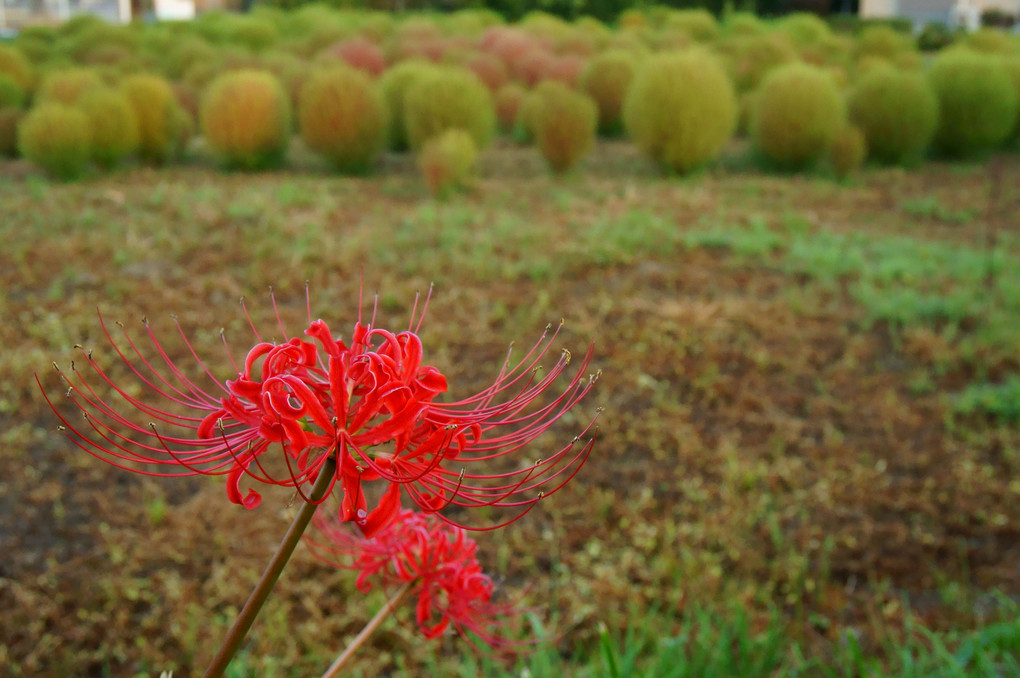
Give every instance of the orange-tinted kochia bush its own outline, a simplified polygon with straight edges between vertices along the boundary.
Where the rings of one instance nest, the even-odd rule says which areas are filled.
[[[623,103],[638,67],[638,60],[634,54],[624,50],[616,49],[602,53],[592,58],[588,63],[580,78],[580,88],[592,98],[598,108],[598,128],[601,135],[612,136],[622,132]]]
[[[344,65],[316,72],[304,83],[299,96],[298,120],[301,137],[310,149],[324,156],[341,172],[357,173],[366,171],[378,158],[386,146],[389,115],[378,86],[363,72]]]
[[[274,166],[283,161],[289,141],[291,124],[290,100],[278,79],[269,72],[256,70],[239,70],[225,73],[210,84],[202,99],[200,111],[201,129],[207,144],[227,166],[250,170]]]
[[[531,123],[536,144],[550,168],[556,173],[563,173],[573,168],[590,149],[595,139],[598,117],[597,107],[587,95],[578,92],[557,81],[546,81],[541,84],[528,96],[537,99]]]

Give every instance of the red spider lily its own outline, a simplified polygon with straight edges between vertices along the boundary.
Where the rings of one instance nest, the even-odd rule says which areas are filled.
[[[338,467],[332,482],[340,482],[343,492],[341,519],[356,522],[367,536],[389,523],[399,510],[401,486],[422,508],[433,512],[454,504],[470,507],[496,505],[522,508],[512,520],[527,512],[542,496],[562,487],[588,458],[594,441],[594,419],[575,440],[547,458],[513,471],[468,473],[472,462],[488,462],[521,449],[559,420],[593,387],[598,375],[584,376],[592,354],[591,347],[565,391],[540,406],[539,401],[571,361],[566,350],[544,378],[537,378],[539,362],[557,335],[546,335],[512,368],[507,358],[493,385],[473,397],[452,404],[433,401],[448,388],[445,377],[434,367],[422,364],[423,346],[417,334],[428,304],[428,296],[418,317],[416,301],[408,331],[395,333],[374,326],[374,319],[363,325],[360,310],[349,345],[334,336],[324,321],[310,319],[302,337],[288,337],[277,310],[276,315],[284,343],[264,342],[248,316],[257,343],[239,366],[223,340],[236,378],[222,381],[214,377],[177,323],[178,333],[212,387],[203,388],[172,360],[145,321],[146,334],[157,358],[148,357],[119,322],[124,339],[119,344],[100,315],[102,331],[122,363],[144,388],[170,404],[157,407],[134,395],[137,389],[121,386],[82,348],[88,370],[72,368],[70,375],[60,371],[70,398],[89,424],[78,428],[57,412],[70,439],[80,448],[120,468],[154,476],[226,475],[228,499],[252,509],[262,500],[253,488],[243,494],[239,483],[246,476],[260,482],[294,488],[304,496],[303,487],[314,481],[326,458],[335,454]],[[389,484],[370,512],[363,483],[375,480]],[[269,449],[280,449],[287,473],[272,470],[263,457]],[[454,461],[463,471],[447,468]]]
[[[356,586],[361,592],[369,592],[376,583],[386,588],[411,583],[410,594],[416,597],[415,617],[422,634],[428,638],[437,638],[451,627],[463,636],[469,630],[489,646],[503,648],[511,644],[497,632],[520,611],[509,604],[492,602],[495,586],[491,578],[484,573],[477,559],[475,541],[467,537],[464,530],[443,521],[434,515],[405,509],[399,511],[392,522],[370,538],[358,536],[327,513],[320,512],[312,519],[325,541],[306,536],[305,541],[317,557],[330,565],[358,571]]]

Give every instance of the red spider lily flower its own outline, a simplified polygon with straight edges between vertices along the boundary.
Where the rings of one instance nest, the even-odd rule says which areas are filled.
[[[262,500],[254,489],[242,493],[242,479],[294,488],[303,495],[331,454],[338,464],[332,483],[342,485],[341,519],[356,522],[367,536],[387,525],[399,511],[401,487],[425,510],[436,511],[449,505],[521,507],[516,518],[570,479],[587,459],[594,441],[594,419],[575,440],[547,458],[513,471],[468,473],[474,462],[488,462],[523,448],[568,412],[593,387],[598,375],[584,376],[592,354],[591,348],[564,392],[536,405],[571,361],[566,351],[544,378],[537,378],[538,366],[557,334],[543,338],[514,368],[506,362],[493,385],[476,396],[454,403],[434,402],[447,388],[446,378],[434,367],[423,364],[423,346],[417,334],[428,304],[428,295],[419,317],[417,298],[408,330],[396,333],[374,326],[375,315],[363,325],[360,309],[349,344],[334,336],[323,320],[312,320],[309,300],[308,325],[301,337],[288,337],[273,298],[273,306],[284,343],[265,342],[244,310],[256,342],[239,366],[223,340],[235,378],[221,381],[213,375],[177,323],[178,334],[211,386],[202,387],[174,362],[145,321],[146,335],[153,350],[147,355],[119,322],[124,341],[118,343],[100,314],[101,329],[119,359],[139,384],[122,387],[82,348],[88,371],[72,367],[70,375],[59,370],[71,399],[89,426],[74,426],[54,407],[70,439],[84,451],[121,468],[154,476],[227,475],[227,498],[250,509]],[[370,511],[364,483],[387,483]],[[138,385],[165,402],[158,406],[136,396]],[[279,462],[265,456],[273,448],[281,451]],[[447,468],[455,462],[461,470]]]
[[[319,512],[312,519],[324,541],[306,534],[305,542],[319,559],[333,566],[357,571],[356,587],[363,592],[368,592],[377,584],[388,588],[410,583],[412,587],[410,594],[416,598],[415,619],[422,634],[429,639],[440,637],[449,627],[466,637],[466,631],[472,632],[487,645],[504,649],[513,643],[501,637],[499,631],[521,611],[512,605],[493,602],[495,584],[483,571],[477,559],[477,545],[462,529],[443,521],[435,515],[404,509],[398,512],[393,521],[370,538],[357,535],[336,520],[335,514]]]

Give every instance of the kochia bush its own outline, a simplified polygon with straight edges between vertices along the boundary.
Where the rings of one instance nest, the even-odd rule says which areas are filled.
[[[107,168],[115,166],[137,150],[139,142],[139,127],[137,115],[130,103],[123,93],[109,88],[99,88],[84,94],[78,106],[88,116],[92,135],[92,158],[100,167]]]
[[[702,50],[659,55],[648,59],[638,71],[624,103],[624,121],[626,130],[641,150],[661,166],[676,172],[687,172],[713,159],[733,134],[737,120],[737,101],[732,85],[723,68],[714,56]]]
[[[469,133],[479,150],[488,145],[494,136],[496,123],[494,102],[487,87],[471,71],[456,67],[437,67],[426,72],[411,85],[406,94],[405,107],[407,140],[412,149],[420,149],[427,140],[449,129],[461,129]]]
[[[939,123],[934,142],[936,149],[945,155],[958,157],[981,153],[999,145],[1011,135],[1017,120],[1018,94],[1009,74],[999,58],[962,49],[951,49],[936,57],[929,72],[929,77],[939,102]]]
[[[139,74],[126,78],[121,85],[121,89],[131,104],[137,116],[139,125],[139,155],[145,161],[156,164],[166,163],[178,155],[182,150],[191,132],[193,123],[188,115],[179,104],[171,85],[164,79],[156,75]]]
[[[38,165],[55,178],[63,180],[72,180],[81,176],[88,166],[91,153],[91,132],[88,117],[82,112],[72,107],[57,103],[39,105],[29,112],[21,122],[18,131],[18,147],[23,156]]]
[[[554,173],[563,173],[574,167],[593,145],[598,121],[598,112],[595,103],[586,95],[578,92],[557,81],[547,81],[542,83],[528,96],[536,99],[531,121],[535,141],[546,162]]]
[[[449,129],[427,140],[419,155],[419,166],[425,181],[432,193],[438,197],[444,197],[452,190],[463,185],[475,164],[477,157],[477,148],[471,135],[461,129]]]
[[[200,111],[200,125],[207,144],[227,166],[248,170],[254,170],[278,165],[283,159],[289,142],[291,123],[290,100],[278,79],[269,72],[256,70],[239,70],[225,73],[210,84],[202,99]]]
[[[848,95],[848,109],[850,120],[861,129],[867,141],[869,156],[882,163],[897,164],[908,162],[919,157],[931,143],[938,123],[938,101],[924,74],[899,70],[884,65],[873,69],[859,80]]]
[[[867,146],[865,137],[859,128],[851,124],[846,124],[839,129],[834,137],[829,149],[829,157],[834,170],[840,178],[846,177],[861,167],[867,155]]]
[[[366,171],[385,149],[389,124],[388,113],[381,92],[367,73],[345,66],[339,66],[314,73],[305,83],[299,95],[298,120],[301,137],[310,149],[323,155],[341,172],[357,173]]]
[[[391,150],[400,152],[408,150],[405,102],[409,89],[421,78],[436,67],[431,62],[416,60],[402,62],[387,70],[380,80],[381,92],[389,112],[389,124],[388,143]]]
[[[622,119],[623,103],[638,67],[637,57],[631,52],[617,49],[604,52],[592,58],[588,63],[580,78],[580,88],[594,100],[598,110],[598,128],[600,133],[607,136],[617,135],[622,132]]]
[[[75,105],[81,98],[87,92],[104,86],[104,82],[96,70],[89,68],[71,68],[51,72],[44,77],[35,95],[35,102],[40,103],[59,103],[71,106]]]
[[[25,113],[20,107],[6,106],[7,107],[0,107],[0,156],[7,157],[16,157],[18,152],[17,145],[17,141],[18,127]]]
[[[789,169],[801,168],[818,160],[829,148],[837,132],[845,123],[845,108],[841,93],[829,73],[817,67],[801,63],[782,66],[768,75],[755,95],[751,120],[751,136],[756,148],[771,162]]]
[[[26,56],[17,48],[0,44],[0,73],[11,77],[20,88],[25,91],[31,91],[34,83],[34,77],[31,64]]]
[[[0,108],[8,107],[21,108],[25,105],[26,94],[23,88],[11,77],[0,72]]]
[[[518,120],[519,111],[528,93],[528,89],[517,83],[508,83],[495,92],[495,103],[498,123],[502,131],[506,133],[513,132]]]

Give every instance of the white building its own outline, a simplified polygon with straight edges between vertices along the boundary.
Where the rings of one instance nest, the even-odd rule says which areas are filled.
[[[859,13],[862,18],[904,18],[913,21],[915,25],[922,26],[929,23],[942,23],[948,25],[963,25],[974,29],[982,13],[989,10],[996,9],[1020,19],[1020,0],[860,0],[860,9]]]

